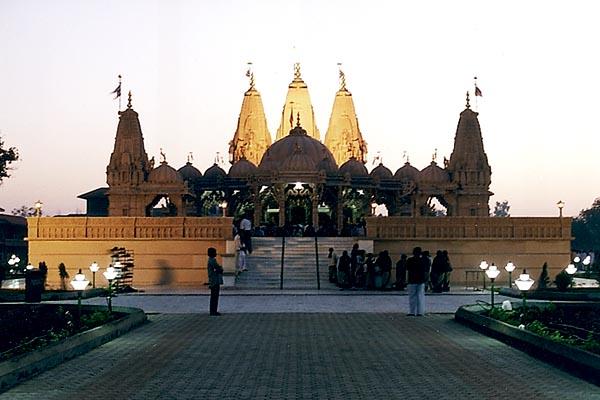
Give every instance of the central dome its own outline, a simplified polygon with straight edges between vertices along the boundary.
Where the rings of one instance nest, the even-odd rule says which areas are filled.
[[[307,135],[307,133],[301,126],[297,125],[288,135],[272,144],[265,153],[259,165],[259,170],[266,173],[275,172],[317,172],[323,170],[329,173],[337,171],[337,165],[333,156],[326,146],[319,141]]]

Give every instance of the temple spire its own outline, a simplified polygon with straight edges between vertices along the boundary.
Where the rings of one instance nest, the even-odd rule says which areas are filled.
[[[233,138],[229,143],[229,160],[232,164],[244,158],[256,165],[259,164],[265,151],[271,144],[271,137],[268,128],[261,96],[255,87],[254,73],[251,68],[252,63],[248,63],[248,69],[245,75],[250,78],[250,88],[245,92],[238,120],[236,131]]]
[[[462,200],[457,205],[454,215],[465,216],[489,216],[489,198],[492,193],[488,190],[491,183],[491,169],[484,149],[483,140],[477,113],[470,109],[468,92],[466,109],[461,112],[454,141],[454,147],[446,168],[453,182],[458,188]]]
[[[470,96],[468,90],[466,93],[466,108],[469,109],[470,109]]]
[[[293,117],[298,114],[302,114],[303,126],[308,135],[320,141],[320,134],[316,124],[314,113],[307,85],[302,79],[300,63],[294,63],[294,77],[288,87],[288,91],[286,97],[281,116],[280,124],[276,134],[276,141],[288,135],[291,127],[293,127]]]
[[[362,162],[366,162],[367,145],[363,138],[360,130],[352,96],[346,85],[346,77],[341,68],[341,64],[338,63],[339,71],[340,87],[335,96],[327,132],[325,136],[325,144],[332,153],[338,165],[341,165],[349,159],[354,158]]]

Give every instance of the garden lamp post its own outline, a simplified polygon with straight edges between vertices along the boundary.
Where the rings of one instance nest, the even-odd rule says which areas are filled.
[[[587,255],[582,262],[583,266],[584,264],[584,269],[586,273],[586,277],[589,277],[591,270],[590,272],[591,256],[589,255]]]
[[[494,308],[494,283],[495,279],[499,276],[500,272],[497,267],[493,262],[492,264],[485,272],[485,273],[490,280],[491,282],[491,307]]]
[[[517,280],[515,280],[515,283],[517,287],[521,292],[523,299],[523,310],[526,306],[526,295],[527,291],[531,288],[534,282],[527,273],[526,269],[524,269],[523,272]]]
[[[38,200],[34,203],[35,215],[37,217],[41,217],[42,213],[42,209],[43,203],[39,200]]]
[[[220,206],[222,209],[222,213],[223,217],[226,217],[226,213],[228,204],[227,201],[223,201],[220,205]]]
[[[80,326],[81,316],[81,306],[82,292],[86,289],[89,284],[89,282],[86,278],[81,269],[79,269],[79,272],[75,275],[73,280],[70,282],[72,287],[77,291],[78,297],[77,295],[78,305],[77,320],[78,326]]]
[[[108,309],[109,313],[112,313],[112,282],[117,276],[117,272],[114,267],[110,266],[109,266],[103,274],[106,279],[107,279],[108,283],[108,292],[107,299]]]
[[[95,260],[90,266],[89,268],[92,272],[93,276],[92,283],[92,287],[95,288],[95,275],[97,271],[98,273],[99,267],[99,266],[97,262]]]
[[[510,288],[512,288],[512,278],[511,276],[516,267],[510,260],[506,265],[505,268],[505,270],[509,273],[508,286]]]
[[[487,262],[484,260],[482,260],[479,266],[479,268],[483,271],[481,272],[485,272],[489,266]],[[485,274],[483,276],[483,290],[485,290],[486,289]]]
[[[574,277],[573,275],[577,272],[577,268],[576,267],[573,263],[571,263],[565,268],[565,272],[570,276],[570,286],[572,287],[573,285]]]

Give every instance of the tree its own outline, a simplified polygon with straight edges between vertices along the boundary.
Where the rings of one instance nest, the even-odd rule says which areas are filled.
[[[0,185],[4,178],[10,177],[10,174],[8,173],[11,169],[9,165],[13,162],[17,161],[19,158],[18,150],[14,147],[4,149],[4,142],[0,136]]]
[[[593,203],[591,208],[582,210],[577,217],[573,219],[572,228],[572,233],[574,237],[572,244],[572,249],[587,251],[596,251],[600,250],[600,198],[597,198]]]
[[[28,207],[24,205],[19,208],[16,208],[12,210],[12,215],[24,217],[28,217],[36,215],[35,214],[35,209],[32,207]]]
[[[507,200],[505,200],[501,202],[496,202],[492,216],[497,217],[510,217],[510,212],[509,214],[510,206]]]

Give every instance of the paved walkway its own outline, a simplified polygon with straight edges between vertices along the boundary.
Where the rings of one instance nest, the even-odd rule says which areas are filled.
[[[258,291],[224,291],[220,298],[219,310],[225,313],[349,313],[363,312],[408,313],[408,297],[405,292],[328,291]],[[152,293],[120,295],[112,300],[114,305],[137,307],[151,313],[207,313],[209,298],[207,292],[187,290],[171,294],[151,292]],[[427,311],[435,313],[453,313],[462,305],[475,303],[479,301],[490,302],[490,294],[478,292],[448,294],[430,294],[426,296]],[[85,304],[107,304],[103,298],[86,299]],[[496,296],[496,301],[501,302],[508,297]]]
[[[101,347],[57,367],[1,395],[0,399],[260,399],[526,399],[600,399],[600,388],[547,365],[495,340],[481,335],[453,321],[452,316],[436,314],[423,317],[408,317],[402,314],[376,313],[298,313],[292,314],[262,313],[240,313],[213,317],[197,314],[151,315],[149,323]]]

